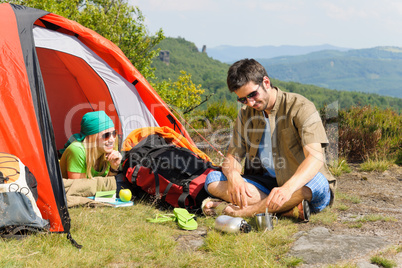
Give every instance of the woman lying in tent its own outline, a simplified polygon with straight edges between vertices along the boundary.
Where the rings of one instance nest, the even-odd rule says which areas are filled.
[[[83,117],[81,123],[81,129],[80,133],[72,135],[66,144],[63,149],[59,151],[63,154],[60,160],[60,166],[63,178],[76,179],[111,176],[117,175],[117,170],[122,160],[122,156],[119,152],[115,150],[116,133],[113,122],[104,111],[87,112]]]

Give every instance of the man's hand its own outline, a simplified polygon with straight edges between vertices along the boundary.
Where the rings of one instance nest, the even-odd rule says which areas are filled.
[[[246,207],[248,206],[247,198],[252,196],[248,188],[247,183],[246,183],[238,172],[235,172],[230,180],[228,178],[228,195],[231,196],[231,202],[241,208]]]
[[[272,189],[266,200],[266,208],[267,206],[269,211],[275,211],[279,209],[285,203],[290,199],[293,193],[291,190],[286,187],[282,186],[284,187],[276,187]]]
[[[112,169],[116,170],[118,169],[122,159],[122,156],[120,152],[113,150],[111,153],[106,155],[106,160],[109,162]]]
[[[286,202],[290,199],[294,192],[301,188],[309,182],[319,171],[325,161],[322,148],[320,143],[311,143],[303,147],[305,158],[300,165],[293,176],[283,185],[281,187],[277,187],[273,189],[267,198],[266,205],[269,210],[278,210]]]

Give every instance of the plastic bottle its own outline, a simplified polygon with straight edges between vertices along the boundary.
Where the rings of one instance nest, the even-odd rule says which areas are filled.
[[[216,218],[215,223],[215,229],[216,229],[223,232],[230,233],[239,233],[239,232],[243,233],[247,233],[251,231],[251,227],[243,218],[237,217],[233,217],[225,215],[221,215]]]

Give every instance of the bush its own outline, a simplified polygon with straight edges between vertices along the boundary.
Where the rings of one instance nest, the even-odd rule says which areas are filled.
[[[219,128],[223,128],[228,129],[234,122],[237,116],[237,109],[235,104],[229,104],[225,101],[221,102],[215,102],[208,105],[207,109],[202,111],[198,111],[191,114],[189,119],[193,118],[192,123],[196,128],[210,128],[210,130],[214,130]]]
[[[381,110],[377,107],[366,106],[362,107],[353,107],[346,111],[342,109],[339,113],[339,153],[350,161],[359,162],[369,159],[390,159],[395,158],[401,147],[402,116],[389,109]]]
[[[402,166],[402,149],[400,149],[398,154],[397,155],[395,163],[400,166]]]

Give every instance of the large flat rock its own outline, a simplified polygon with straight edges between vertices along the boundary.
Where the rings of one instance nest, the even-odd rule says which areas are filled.
[[[340,261],[345,260],[358,259],[372,251],[385,247],[387,243],[382,237],[364,236],[340,235],[333,235],[326,227],[316,227],[307,232],[300,232],[295,235],[298,237],[289,253],[292,256],[302,258],[305,264],[311,265],[320,264],[334,264]]]

